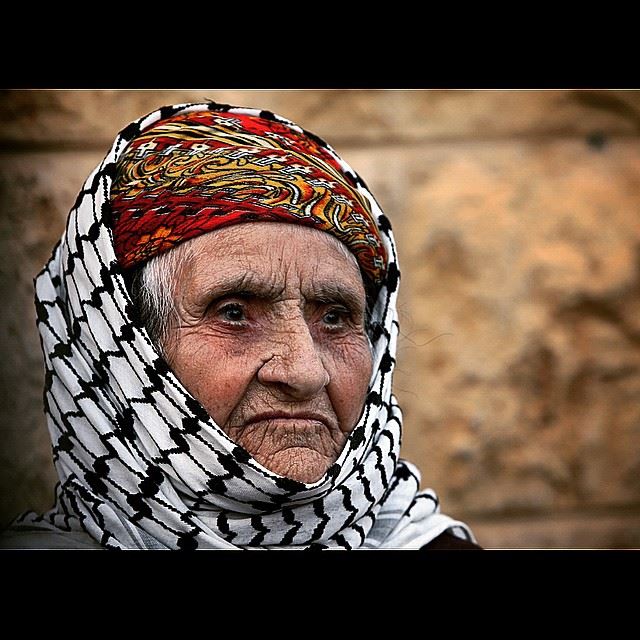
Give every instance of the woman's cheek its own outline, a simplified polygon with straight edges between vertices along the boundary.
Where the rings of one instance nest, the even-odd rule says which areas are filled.
[[[373,362],[369,345],[366,339],[359,336],[355,336],[348,340],[341,341],[338,349],[336,344],[327,354],[325,358],[330,374],[330,381],[328,392],[342,430],[348,432],[352,430],[361,415],[365,400],[372,371]]]
[[[252,374],[251,361],[251,349],[243,348],[239,340],[217,339],[210,334],[185,336],[179,341],[173,369],[183,385],[203,406],[219,426],[223,425],[232,411],[240,400],[251,379]]]
[[[327,344],[323,350],[327,359],[338,376],[345,376],[354,381],[364,382],[365,387],[368,383],[372,372],[373,361],[370,346],[365,336],[358,334],[337,339]],[[362,386],[357,383],[357,387]]]

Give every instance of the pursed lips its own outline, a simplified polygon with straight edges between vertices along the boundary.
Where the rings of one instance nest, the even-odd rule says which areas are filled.
[[[319,422],[328,427],[333,422],[321,414],[313,412],[288,413],[272,411],[258,414],[254,416],[245,422],[245,426],[260,422],[269,421],[275,422],[278,421],[285,421],[289,423],[295,423],[303,425],[306,422]]]

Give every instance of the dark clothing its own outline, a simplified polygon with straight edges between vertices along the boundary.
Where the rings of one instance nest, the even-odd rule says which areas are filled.
[[[460,538],[446,531],[440,535],[424,546],[419,550],[484,550],[480,546],[472,542]]]

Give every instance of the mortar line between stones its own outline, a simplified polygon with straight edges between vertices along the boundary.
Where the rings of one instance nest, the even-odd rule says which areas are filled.
[[[568,519],[592,519],[608,517],[636,518],[640,517],[640,502],[622,505],[597,505],[585,507],[580,507],[550,512],[541,511],[537,512],[520,512],[512,511],[508,513],[483,513],[468,511],[456,511],[456,517],[464,521],[469,520],[479,524],[500,524],[530,522],[550,522]]]

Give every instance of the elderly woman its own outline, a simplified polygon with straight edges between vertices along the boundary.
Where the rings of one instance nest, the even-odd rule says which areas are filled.
[[[46,364],[44,405],[59,479],[54,509],[44,515],[24,514],[4,535],[3,547],[142,549],[273,548],[478,548],[467,526],[442,514],[433,491],[420,492],[418,469],[399,457],[402,416],[391,389],[398,327],[396,308],[399,274],[391,225],[359,176],[320,138],[269,112],[205,103],[164,107],[129,125],[119,134],[107,156],[87,180],[70,214],[65,233],[36,282],[36,311]]]

